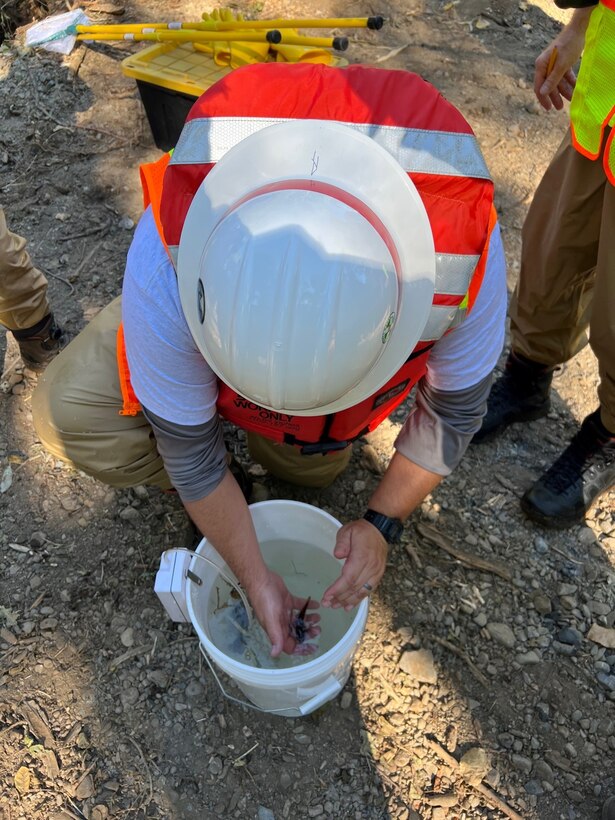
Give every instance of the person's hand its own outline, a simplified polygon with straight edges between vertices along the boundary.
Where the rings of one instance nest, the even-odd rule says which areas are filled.
[[[549,73],[549,64],[556,44],[552,43],[537,58],[535,62],[534,90],[538,100],[545,110],[549,110],[553,107],[558,110],[562,109],[564,105],[563,99],[571,100],[576,80],[576,76],[570,67],[576,60],[569,62],[570,56],[567,51],[560,51],[560,46],[557,46],[557,56]]]
[[[293,620],[306,602],[306,599],[291,595],[282,578],[268,569],[265,579],[257,586],[247,592],[256,616],[272,643],[271,656],[275,658],[283,652],[289,654],[308,654],[314,650],[304,643],[298,643],[291,630]],[[321,629],[316,625],[320,619],[320,615],[308,614],[304,619],[307,629],[306,640],[317,636]],[[309,610],[319,607],[318,601],[310,601]]]
[[[321,602],[324,607],[351,609],[376,588],[385,571],[388,549],[388,544],[382,535],[374,526],[364,519],[359,519],[343,526],[338,532],[334,554],[336,558],[345,560],[341,575],[325,592]],[[365,589],[364,584],[368,584],[371,589]]]

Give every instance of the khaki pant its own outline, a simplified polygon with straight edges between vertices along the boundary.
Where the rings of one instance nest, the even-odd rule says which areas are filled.
[[[0,324],[10,330],[21,330],[33,327],[51,312],[47,297],[47,281],[44,275],[34,267],[26,248],[26,240],[12,232],[8,229],[3,209],[0,206]]]
[[[50,364],[40,378],[32,399],[33,422],[41,442],[54,455],[112,487],[125,487],[143,484],[169,489],[171,483],[158,453],[153,431],[141,412],[133,417],[119,415],[122,404],[116,357],[116,336],[121,317],[121,297],[118,297],[95,317],[77,337]],[[285,480],[306,486],[327,486],[342,471],[349,461],[352,448],[327,456],[303,456],[293,447],[274,444],[260,437],[249,434],[249,453],[272,473]]]
[[[568,133],[539,184],[523,227],[520,277],[510,306],[512,349],[534,361],[550,365],[562,364],[580,351],[589,342],[598,360],[601,383],[598,390],[602,421],[609,430],[615,431],[615,187],[608,182],[601,160],[587,160],[574,149]]]

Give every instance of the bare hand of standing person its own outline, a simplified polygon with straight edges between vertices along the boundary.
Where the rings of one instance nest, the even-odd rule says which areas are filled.
[[[564,105],[564,99],[571,100],[577,78],[572,68],[580,57],[583,49],[586,29],[591,9],[576,9],[570,22],[536,59],[535,64],[534,89],[537,99],[546,111],[554,107],[560,111]]]

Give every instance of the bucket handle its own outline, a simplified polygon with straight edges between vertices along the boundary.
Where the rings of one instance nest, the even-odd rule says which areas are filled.
[[[229,694],[225,689],[209,657],[202,644],[199,644],[199,650],[205,659],[220,690],[225,698],[239,704],[259,712],[267,714],[286,713],[292,710],[296,711],[298,717],[308,714],[333,697],[342,689],[342,685],[335,677],[331,677],[326,686],[313,697],[300,706],[296,707],[292,706],[284,708],[274,709],[264,709],[254,704],[244,700],[239,699]]]
[[[221,578],[235,590],[239,596],[244,606],[248,620],[248,624],[252,624],[252,610],[247,598],[238,582],[234,581],[220,566],[210,559],[203,555],[197,552],[184,547],[176,547],[174,551],[190,553],[195,558],[201,559],[216,569]],[[195,578],[190,573],[189,569],[186,576],[194,582]],[[196,582],[200,584],[202,580],[196,577]]]

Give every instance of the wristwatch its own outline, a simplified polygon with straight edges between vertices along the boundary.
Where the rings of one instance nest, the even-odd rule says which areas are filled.
[[[404,526],[401,520],[377,512],[371,509],[367,509],[366,513],[364,514],[363,518],[372,524],[382,534],[386,541],[390,544],[398,543]]]

